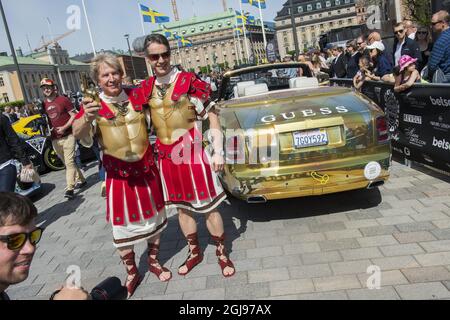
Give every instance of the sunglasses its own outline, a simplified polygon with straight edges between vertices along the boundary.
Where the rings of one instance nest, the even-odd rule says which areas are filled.
[[[365,42],[358,42],[357,45],[361,45]]]
[[[0,241],[6,243],[7,243],[7,247],[8,249],[13,251],[20,250],[25,244],[28,238],[33,246],[36,246],[39,241],[40,241],[44,228],[38,228],[33,231],[29,233],[21,233],[4,236],[0,236]]]
[[[167,51],[166,52],[159,54],[149,54],[149,59],[152,61],[157,61],[161,58],[165,59],[164,60],[169,58],[171,54],[169,53],[171,52]]]
[[[403,29],[404,30],[400,30],[394,31],[394,34],[400,34],[404,33],[405,30]]]
[[[426,31],[418,31],[417,34],[424,34],[425,35],[429,33]]]
[[[441,20],[436,22],[432,22],[430,23],[434,26],[439,23],[444,22]]]

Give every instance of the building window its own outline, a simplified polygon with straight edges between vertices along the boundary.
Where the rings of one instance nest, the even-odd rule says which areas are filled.
[[[318,18],[322,18],[322,14],[317,15],[320,17]]]
[[[35,77],[35,75],[34,74],[31,75],[32,79],[33,84],[36,80]]]
[[[297,11],[299,12],[297,13],[302,13],[303,11],[303,7],[301,6],[299,6]]]
[[[350,0],[345,0],[345,4],[349,4],[350,2]]]
[[[9,98],[7,93],[3,93],[3,99],[4,103],[8,103],[9,102]]]
[[[304,21],[304,18],[302,17],[300,17],[300,21]]]
[[[335,0],[335,5],[337,6],[341,4],[340,0]]]
[[[331,1],[326,1],[326,6],[327,8],[331,7]]]
[[[351,24],[352,23],[352,19],[348,19],[348,24]]]
[[[0,77],[0,87],[3,87],[4,85],[4,81],[3,77]]]
[[[316,4],[316,9],[318,10],[322,9],[322,5],[320,2]]]
[[[341,20],[339,20],[339,25],[342,25],[343,23],[343,21]]]
[[[312,4],[308,4],[307,7],[307,11],[311,11],[312,9]]]

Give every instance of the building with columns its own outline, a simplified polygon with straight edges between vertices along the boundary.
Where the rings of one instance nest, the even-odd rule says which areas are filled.
[[[236,23],[235,13],[234,9],[228,9],[227,11],[206,17],[194,17],[187,20],[165,23],[163,26],[172,31],[175,35],[182,36],[193,42],[193,47],[188,47],[178,48],[177,41],[170,41],[172,53],[172,58],[174,63],[182,65],[187,70],[211,70],[220,67],[221,69],[232,68],[241,63],[248,63],[247,58],[247,51],[251,62],[257,63],[265,60],[265,51],[261,26],[261,21],[257,20],[256,25],[251,26],[247,26],[247,35],[246,40],[242,34],[239,37],[235,36],[233,30]],[[271,23],[265,23],[265,30],[268,43],[273,40],[275,35],[275,31]],[[162,29],[158,29],[152,32],[157,33],[164,34]]]
[[[0,98],[2,98],[2,102],[8,102],[20,100],[32,101],[41,97],[40,83],[41,79],[45,77],[50,78],[56,82],[61,92],[65,92],[70,91],[75,92],[80,91],[80,82],[81,74],[89,74],[89,66],[90,65],[69,59],[67,51],[62,49],[58,44],[44,52],[35,54],[25,57],[18,51],[18,61],[20,68],[25,92],[22,92],[14,62],[12,57],[4,56],[0,56]]]
[[[299,44],[300,51],[313,47],[319,48],[319,43],[320,35],[334,29],[361,24],[366,20],[367,13],[364,7],[356,4],[354,0],[292,0],[295,20],[295,27]],[[290,1],[286,1],[282,8],[277,14],[275,21],[276,36],[278,41],[279,50],[282,57],[295,50],[293,31],[291,20],[291,12]]]

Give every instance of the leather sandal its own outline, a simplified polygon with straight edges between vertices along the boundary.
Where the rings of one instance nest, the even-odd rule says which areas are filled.
[[[159,245],[149,243],[148,246],[148,259],[149,271],[157,276],[160,281],[165,282],[169,281],[172,277],[172,274],[170,270],[166,268],[161,266],[157,258],[153,258],[150,256],[157,256],[159,252]],[[160,276],[163,272],[167,272],[170,273],[170,277],[166,280],[161,280]]]
[[[193,268],[203,261],[203,255],[200,249],[200,246],[198,241],[198,237],[197,233],[193,233],[195,234],[191,234],[186,237],[188,244],[189,250],[188,254],[188,258],[185,261],[179,268],[180,269],[181,267],[186,266],[188,270],[184,273],[181,273],[178,269],[178,274],[182,276],[184,276],[188,274]],[[195,246],[194,247],[191,251],[191,246]]]
[[[128,254],[120,258],[127,267],[127,272],[129,276],[134,276],[130,283],[126,286],[128,293],[128,299],[132,296],[139,285],[142,281],[143,279],[139,273],[138,269],[135,262],[135,254],[133,251]],[[132,266],[132,268],[128,270],[128,266]],[[128,278],[125,283],[125,285],[128,280]]]
[[[224,277],[229,277],[233,276],[236,272],[234,265],[231,260],[230,260],[228,255],[224,244],[225,239],[225,235],[224,233],[221,237],[211,236],[213,241],[215,242],[217,247],[216,251],[216,255],[218,258],[218,262],[222,270],[222,273]],[[226,267],[233,268],[233,273],[229,274],[228,275],[224,274],[224,270]],[[221,258],[221,257],[226,257],[222,259]]]

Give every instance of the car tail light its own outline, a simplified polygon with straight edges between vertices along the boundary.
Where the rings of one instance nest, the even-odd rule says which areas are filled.
[[[379,143],[381,142],[385,142],[389,140],[389,133],[386,118],[383,116],[381,116],[376,119],[377,138]]]
[[[226,161],[227,163],[238,164],[238,163],[243,164],[245,161],[245,142],[242,136],[233,136],[226,139]]]

